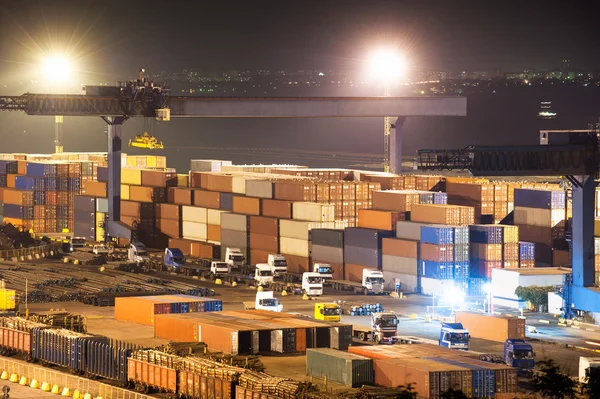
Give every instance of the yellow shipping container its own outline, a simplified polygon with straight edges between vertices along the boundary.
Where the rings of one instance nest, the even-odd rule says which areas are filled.
[[[130,192],[129,188],[130,186],[125,184],[121,184],[121,200],[129,200],[130,198]]]
[[[126,168],[121,170],[121,180],[122,184],[137,185],[139,185],[138,186],[142,184],[141,180],[142,178],[142,170],[140,169],[130,169]]]
[[[189,187],[189,175],[185,174],[177,174],[177,187]]]
[[[16,295],[15,290],[11,290],[3,288],[0,288],[0,310],[4,311],[9,310],[16,310]]]
[[[95,241],[99,242],[103,242],[105,237],[105,230],[104,228],[96,227],[95,231],[96,235],[95,237]]]
[[[95,217],[96,223],[95,227],[97,228],[103,225],[105,220],[105,215],[107,215],[103,212],[97,212]]]

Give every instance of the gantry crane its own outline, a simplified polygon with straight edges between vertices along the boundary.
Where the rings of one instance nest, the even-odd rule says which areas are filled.
[[[248,118],[300,118],[383,117],[391,115],[397,116],[396,123],[391,126],[390,141],[390,158],[394,171],[401,172],[402,136],[403,121],[410,116],[466,116],[466,98],[460,97],[304,97],[237,98],[233,97],[173,97],[168,86],[158,85],[145,77],[142,70],[139,79],[132,81],[120,82],[115,86],[85,86],[85,95],[37,94],[29,93],[19,96],[0,96],[0,110],[25,112],[29,115],[94,116],[102,118],[108,125],[108,213],[106,232],[111,237],[131,237],[130,229],[120,222],[121,151],[122,147],[121,132],[122,124],[131,117],[154,118],[161,121],[169,121],[171,117]]]
[[[572,274],[565,276],[565,284],[562,292],[564,317],[571,318],[577,310],[600,312],[600,289],[595,287],[594,246],[594,207],[596,182],[600,166],[600,134],[596,128],[585,130],[559,131],[540,131],[540,146],[479,147],[473,146],[455,150],[418,150],[417,169],[434,171],[447,170],[459,170],[468,171],[475,176],[489,177],[500,176],[564,176],[568,181],[571,188],[572,213],[571,236],[571,256]]]

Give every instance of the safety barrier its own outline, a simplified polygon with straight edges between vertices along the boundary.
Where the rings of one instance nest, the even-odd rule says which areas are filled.
[[[3,358],[0,358],[0,373],[12,382],[29,386],[33,389],[41,389],[58,393],[69,392],[71,396],[89,397],[107,399],[153,399],[152,397],[92,380],[83,378],[37,366],[32,365],[21,361]]]
[[[53,255],[55,253],[60,249],[62,244],[58,242],[54,242],[49,244],[41,246],[26,248],[6,250],[0,250],[0,260],[9,261],[20,261],[36,259]]]

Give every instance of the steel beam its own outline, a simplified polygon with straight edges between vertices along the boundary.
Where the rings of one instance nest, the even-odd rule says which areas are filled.
[[[402,174],[402,161],[403,139],[403,128],[406,118],[407,117],[398,117],[395,122],[391,124],[390,138],[388,150],[389,152],[388,157],[390,165],[390,173]]]

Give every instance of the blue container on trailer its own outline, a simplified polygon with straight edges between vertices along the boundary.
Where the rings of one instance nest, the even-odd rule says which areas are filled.
[[[220,193],[220,208],[221,210],[225,210],[232,211],[233,209],[233,194],[231,193]]]
[[[433,204],[448,204],[448,197],[447,193],[440,192],[436,192],[434,193],[433,194]]]
[[[503,227],[494,225],[470,225],[469,228],[469,233],[470,241],[474,243],[489,244],[503,244]]]
[[[424,277],[443,280],[452,279],[453,277],[453,263],[451,262],[420,261],[420,265],[422,270],[421,275]]]
[[[564,190],[553,190],[555,191],[532,189],[514,189],[514,205],[516,206],[543,209],[564,209],[566,198]]]
[[[454,244],[454,228],[449,226],[434,225],[436,226],[421,226],[421,242],[429,244],[439,245]]]

